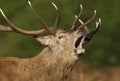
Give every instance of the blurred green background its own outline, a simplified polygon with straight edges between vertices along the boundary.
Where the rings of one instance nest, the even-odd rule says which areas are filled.
[[[119,65],[120,63],[120,37],[119,35],[120,31],[119,24],[120,26],[120,0],[31,0],[31,2],[35,9],[38,13],[44,20],[49,26],[52,26],[54,22],[56,17],[56,13],[54,8],[51,4],[51,2],[54,2],[58,7],[61,13],[62,18],[61,19],[60,27],[63,28],[67,29],[70,28],[74,18],[75,13],[76,14],[78,14],[79,10],[79,5],[83,3],[84,11],[81,18],[83,21],[87,21],[92,15],[94,10],[97,10],[97,15],[95,20],[96,20],[100,17],[102,21],[102,25],[100,30],[94,37],[91,41],[92,42],[88,43],[85,47],[86,49],[86,53],[79,58],[82,59],[91,63],[97,66],[98,66]],[[21,57],[19,58],[25,57],[25,58],[34,56],[40,52],[42,50],[43,46],[42,46],[30,36],[27,36],[14,33],[6,32],[0,32],[0,55],[1,57],[6,56],[10,56]],[[0,0],[0,8],[2,8],[4,12],[8,17],[11,21],[15,23],[15,25],[21,28],[28,30],[33,30],[42,29],[42,27],[35,18],[32,14],[28,6],[27,1],[28,0],[18,0],[20,1],[14,0]],[[8,25],[4,19],[0,13],[0,24],[7,25]],[[89,26],[91,29],[95,27],[95,21],[94,22],[89,25]]]

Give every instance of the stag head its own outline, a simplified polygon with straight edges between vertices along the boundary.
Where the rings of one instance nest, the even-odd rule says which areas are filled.
[[[84,23],[83,21],[79,19],[83,11],[83,8],[81,4],[80,7],[80,12],[77,17],[75,14],[75,18],[71,27],[69,30],[58,29],[58,27],[60,19],[60,13],[57,7],[54,3],[51,4],[55,7],[57,14],[57,16],[56,21],[53,27],[53,30],[51,27],[51,30],[49,26],[49,29],[48,27],[45,23],[46,27],[44,27],[48,29],[45,30],[49,30],[47,31],[53,35],[46,36],[42,37],[44,36],[36,36],[35,34],[34,38],[39,42],[44,45],[48,46],[52,51],[56,51],[59,52],[63,51],[64,53],[60,53],[62,54],[59,56],[64,56],[65,58],[65,54],[67,54],[67,56],[70,56],[70,54],[74,56],[72,57],[76,57],[77,55],[77,57],[85,52],[85,48],[84,50],[83,45],[84,45],[90,41],[93,36],[98,30],[100,26],[101,22],[100,18],[98,23],[97,21],[96,24],[96,28],[94,30],[90,31],[87,27],[88,24],[92,22],[96,15],[96,10],[95,10],[93,15],[91,19]],[[78,22],[82,24],[78,27],[76,27],[76,25]],[[30,6],[34,14],[35,15],[35,11],[33,11],[32,6]],[[40,18],[39,19],[37,15],[36,18],[37,16],[38,20],[42,20]],[[68,52],[66,53],[64,52]]]
[[[7,22],[9,23],[10,27],[5,26],[1,25],[0,26],[0,31],[15,32],[22,34],[34,36],[33,37],[42,44],[46,46],[50,49],[52,53],[50,53],[54,56],[57,56],[59,58],[63,58],[61,59],[65,58],[65,60],[70,61],[74,60],[75,61],[77,60],[79,55],[83,54],[85,52],[85,48],[84,50],[83,45],[84,45],[90,41],[95,33],[97,32],[99,28],[101,23],[100,18],[98,22],[96,22],[96,28],[93,30],[88,29],[87,25],[91,23],[94,19],[96,15],[96,11],[94,11],[94,13],[92,17],[87,21],[84,23],[80,18],[81,14],[82,16],[83,8],[81,4],[80,7],[80,11],[78,15],[75,15],[75,17],[72,25],[70,29],[68,30],[58,29],[59,24],[60,20],[60,12],[57,6],[52,2],[52,4],[54,7],[57,13],[57,17],[55,22],[53,26],[54,27],[49,27],[37,14],[33,8],[29,0],[28,2],[29,6],[33,14],[40,23],[41,23],[44,28],[45,29],[39,30],[31,31],[20,29],[20,28],[15,26],[5,15],[2,10],[1,8],[0,11]],[[51,34],[47,36],[40,36],[41,34],[45,34],[47,33]],[[81,25],[77,27],[76,24],[78,23],[82,24]]]

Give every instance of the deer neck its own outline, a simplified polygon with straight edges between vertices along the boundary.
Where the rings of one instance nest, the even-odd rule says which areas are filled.
[[[47,71],[42,73],[46,73],[50,75],[54,73],[56,77],[57,75],[59,78],[63,78],[67,76],[67,75],[71,70],[75,63],[77,59],[76,56],[73,61],[72,54],[70,51],[66,51],[62,52],[63,51],[62,49],[58,51],[54,51],[52,50],[48,47],[44,48],[42,52],[38,55],[33,58],[31,59],[33,59],[31,64],[35,63],[33,64],[35,65],[31,65],[36,69],[38,68],[42,69],[46,69],[42,71]],[[67,53],[71,53],[71,57],[70,54]]]

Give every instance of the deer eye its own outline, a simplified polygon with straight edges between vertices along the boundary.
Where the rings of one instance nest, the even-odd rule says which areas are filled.
[[[61,39],[65,36],[62,35],[57,38],[60,39]]]

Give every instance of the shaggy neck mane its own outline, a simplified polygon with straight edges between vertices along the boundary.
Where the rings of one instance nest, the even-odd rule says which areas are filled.
[[[44,78],[46,77],[43,75],[48,75],[49,79],[52,78],[52,80],[54,76],[55,80],[61,79],[61,80],[65,79],[71,70],[72,68],[75,64],[75,62],[72,63],[67,60],[66,61],[64,57],[63,59],[62,53],[61,58],[60,55],[58,54],[54,54],[56,52],[54,52],[50,49],[48,47],[44,48],[42,52],[38,55],[33,58],[31,58],[32,60],[30,61],[32,65],[29,66],[33,66],[29,68],[35,68],[33,73],[34,73],[34,76],[36,72],[37,75],[36,76]],[[39,68],[39,72],[38,70],[36,71],[35,71],[38,67]],[[57,55],[58,55],[59,55],[58,57]]]

